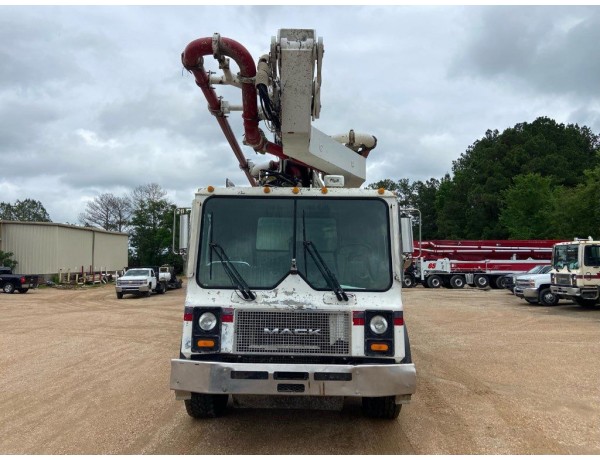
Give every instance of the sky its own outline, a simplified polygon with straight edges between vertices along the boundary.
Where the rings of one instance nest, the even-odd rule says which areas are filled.
[[[600,6],[303,6],[4,6],[0,6],[0,203],[30,198],[41,201],[54,222],[76,224],[88,201],[105,192],[123,196],[138,186],[156,182],[168,193],[167,198],[181,208],[190,205],[197,187],[224,185],[226,178],[241,186],[249,185],[191,74],[182,68],[180,55],[190,41],[217,33],[242,43],[255,59],[268,52],[272,38],[282,28],[311,28],[323,39],[325,50],[322,69],[321,114],[314,126],[329,135],[348,133],[349,129],[376,136],[379,145],[368,155],[366,185],[383,179],[421,181],[452,174],[452,163],[489,129],[502,130],[546,115],[559,123],[587,126],[600,135]],[[241,91],[217,86],[216,91],[232,104],[241,104]],[[229,117],[240,144],[243,136],[240,112]],[[258,163],[266,158],[243,146],[245,156]],[[205,59],[206,70],[219,71],[215,61],[210,56]]]

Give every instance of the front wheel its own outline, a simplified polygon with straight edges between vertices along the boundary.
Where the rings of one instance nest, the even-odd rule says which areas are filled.
[[[12,294],[15,290],[15,288],[13,284],[9,282],[8,282],[4,285],[3,290],[3,292],[7,294]]]
[[[228,394],[213,394],[191,393],[191,399],[185,401],[186,410],[189,416],[197,419],[214,418],[222,416],[225,412],[228,400]]]
[[[558,304],[559,300],[558,296],[556,294],[552,293],[550,289],[549,288],[545,288],[540,292],[539,296],[540,302],[542,305],[549,306],[554,306]]]
[[[116,295],[117,299],[122,299],[123,297],[123,293],[121,292],[117,292]]]
[[[395,396],[386,396],[382,397],[362,397],[362,407],[364,415],[372,418],[389,419],[395,419],[399,416],[402,406],[401,404],[396,404],[395,400]]]
[[[405,274],[403,278],[403,287],[406,288],[411,288],[415,286],[416,282],[413,276],[409,275],[410,274]]]

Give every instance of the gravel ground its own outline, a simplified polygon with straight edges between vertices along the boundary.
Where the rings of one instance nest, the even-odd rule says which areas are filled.
[[[169,387],[170,359],[178,356],[184,289],[144,298],[116,299],[113,285],[73,290],[42,288],[24,294],[0,295],[0,454],[600,454],[600,308],[586,309],[562,301],[557,307],[532,306],[504,291],[468,289],[457,290],[416,288],[405,290],[405,315],[418,375],[417,392],[396,421],[384,421],[362,418],[359,401],[348,399],[342,412],[230,409],[224,418],[199,422],[188,417],[181,401],[176,401]]]

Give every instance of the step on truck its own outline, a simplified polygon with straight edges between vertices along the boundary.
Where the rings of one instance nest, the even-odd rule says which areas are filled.
[[[255,165],[236,155],[252,187],[202,187],[196,193],[189,215],[182,214],[183,231],[189,226],[188,245],[180,250],[187,258],[187,286],[179,357],[171,361],[170,387],[192,418],[223,416],[228,406],[341,409],[345,398],[360,398],[366,416],[394,419],[416,390],[416,372],[411,353],[402,300],[402,244],[412,245],[410,222],[400,218],[397,197],[389,191],[359,189],[365,178],[365,158],[376,145],[375,137],[351,131],[347,135],[327,136],[311,126],[311,119],[318,118],[323,43],[311,29],[280,29],[268,52],[258,60],[258,68],[242,44],[216,35],[191,42],[182,55],[183,64],[194,76],[235,153],[241,151],[223,110],[231,105],[216,96],[212,84],[232,84],[242,88],[245,143],[260,153],[271,153],[279,158]],[[205,71],[204,57],[215,56],[223,72],[222,76]],[[262,120],[275,139],[269,142],[257,125]],[[230,58],[235,60],[241,71],[234,76],[229,67]],[[261,113],[257,109],[257,97],[262,105]]]

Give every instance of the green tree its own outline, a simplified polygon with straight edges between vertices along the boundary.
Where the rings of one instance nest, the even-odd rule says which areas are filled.
[[[600,165],[584,172],[584,182],[573,188],[563,186],[555,188],[552,198],[552,207],[551,211],[552,225],[556,238],[569,239],[576,237],[587,237],[600,238]]]
[[[132,208],[130,243],[131,248],[129,266],[141,265],[157,266],[170,261],[170,249],[172,245],[172,229],[174,204],[165,199],[167,192],[157,184],[153,183],[140,186],[134,189],[131,196]]]
[[[27,198],[23,200],[18,200],[13,204],[2,202],[0,205],[0,220],[36,222],[51,222],[50,218],[46,210],[40,201]]]
[[[555,230],[551,214],[552,200],[552,179],[542,176],[538,173],[515,176],[514,184],[502,193],[502,201],[506,204],[501,212],[499,220],[507,229],[509,238],[514,239],[537,239],[552,238]]]
[[[8,267],[12,269],[13,271],[18,264],[18,262],[17,261],[13,259],[14,255],[12,252],[4,252],[0,250],[0,266],[4,267]]]
[[[500,133],[496,130],[488,130],[483,138],[474,142],[453,164],[453,177],[440,183],[438,202],[438,232],[450,238],[466,238],[473,239],[506,238],[511,233],[500,220],[501,208],[509,203],[502,200],[503,192],[514,184],[513,178],[530,173],[550,178],[552,186],[576,187],[584,178],[583,170],[594,168],[598,163],[597,152],[600,140],[587,127],[559,124],[546,117],[540,117],[532,123],[521,123]]]

